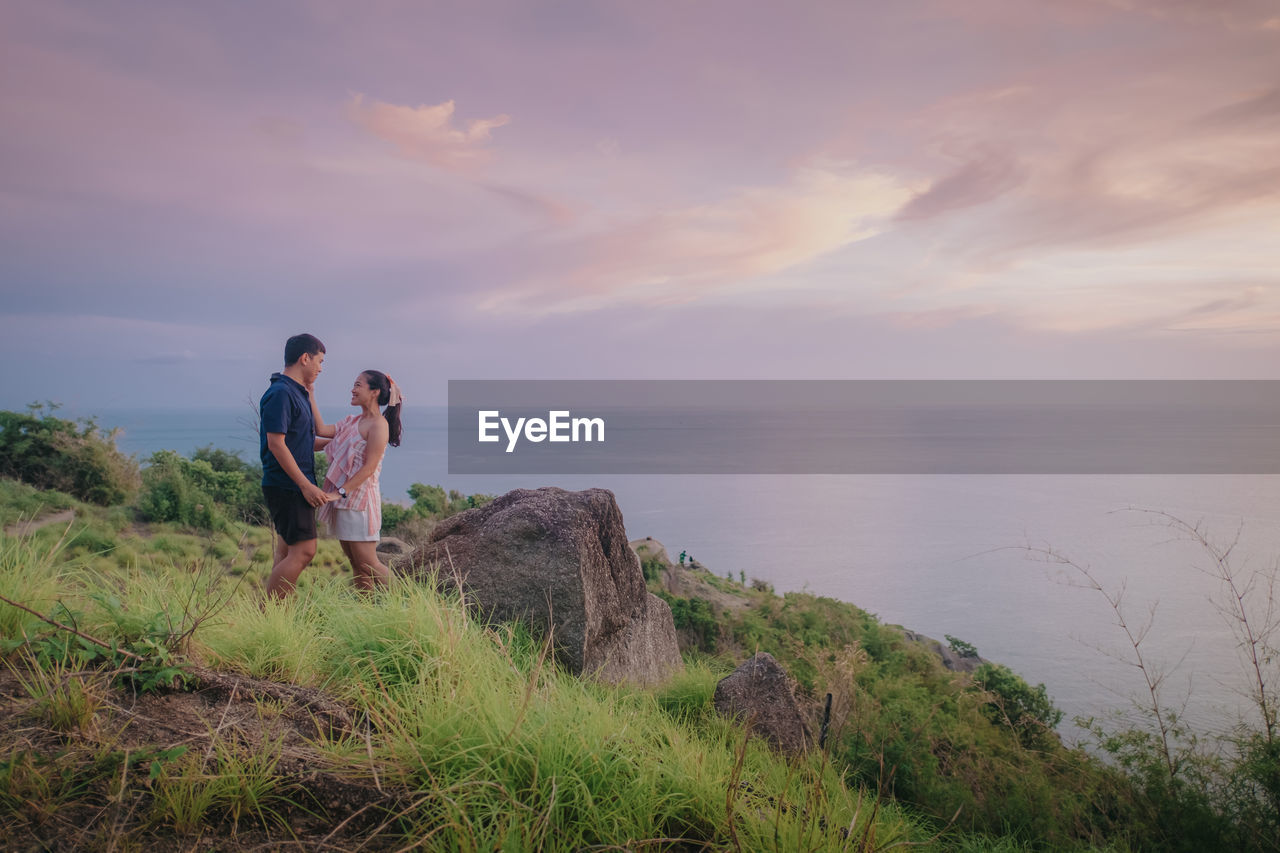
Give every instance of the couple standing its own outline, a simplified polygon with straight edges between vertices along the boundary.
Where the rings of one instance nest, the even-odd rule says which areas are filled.
[[[277,534],[273,566],[266,590],[268,597],[283,598],[292,592],[299,576],[315,555],[317,546],[317,519],[325,523],[339,542],[351,566],[356,588],[366,590],[386,585],[391,575],[376,553],[382,516],[379,477],[386,446],[399,446],[401,397],[398,386],[385,374],[371,369],[358,374],[351,391],[350,403],[361,411],[330,425],[324,423],[314,397],[314,383],[321,372],[325,354],[324,344],[312,334],[302,334],[289,338],[285,347],[283,372],[272,374],[270,386],[260,400],[260,448],[263,472],[262,491]],[[322,448],[330,461],[322,489],[315,483],[314,453]]]

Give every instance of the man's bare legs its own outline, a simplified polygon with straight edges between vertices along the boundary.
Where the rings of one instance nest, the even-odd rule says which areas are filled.
[[[275,560],[266,588],[266,593],[269,598],[283,599],[293,592],[298,578],[317,553],[317,539],[306,540],[287,546],[282,537],[276,536],[274,552]]]
[[[353,573],[353,581],[356,588],[363,591],[368,591],[389,585],[390,571],[378,558],[376,550],[377,542],[340,541],[341,546],[350,563]]]

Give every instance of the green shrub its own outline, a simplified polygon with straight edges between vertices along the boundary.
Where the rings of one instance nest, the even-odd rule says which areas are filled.
[[[138,501],[138,509],[144,520],[159,522],[176,522],[206,530],[221,530],[231,521],[262,524],[266,518],[259,485],[260,475],[257,468],[242,461],[237,454],[206,447],[196,451],[189,460],[167,449],[153,454],[143,474],[143,489]]]
[[[977,658],[979,655],[977,648],[973,645],[950,634],[944,634],[945,637],[951,650],[963,658]]]
[[[382,515],[383,529],[389,531],[393,530],[410,519],[416,517],[410,508],[394,503],[382,502]]]
[[[647,557],[641,560],[641,565],[643,577],[646,581],[657,580],[660,578],[665,567],[664,561],[655,555]]]
[[[986,663],[980,666],[974,673],[974,682],[993,697],[984,707],[990,719],[1015,731],[1023,745],[1030,747],[1045,745],[1046,739],[1054,738],[1053,731],[1062,720],[1063,712],[1051,703],[1044,683],[1033,687],[1011,670],[1002,665]]]
[[[388,502],[383,502],[383,530],[394,533],[397,528],[422,519],[439,520],[465,510],[482,506],[492,501],[495,496],[486,494],[464,495],[456,490],[446,491],[442,486],[413,483],[407,491],[414,504],[408,507]]]
[[[448,503],[445,490],[439,485],[427,485],[419,483],[412,483],[407,492],[413,501],[412,509],[420,515],[443,515]]]
[[[699,597],[688,598],[673,596],[662,591],[656,593],[670,605],[675,628],[689,632],[695,640],[699,651],[715,652],[720,626],[711,602]]]
[[[27,414],[0,410],[0,476],[18,479],[39,489],[65,492],[82,500],[104,506],[126,502],[138,488],[138,469],[135,461],[121,453],[115,446],[114,432],[104,433],[91,418],[75,422],[53,417],[54,405],[33,406]]]

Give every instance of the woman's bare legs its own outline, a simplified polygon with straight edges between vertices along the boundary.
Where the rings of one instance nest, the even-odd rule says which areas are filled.
[[[352,567],[354,584],[357,589],[367,591],[388,585],[390,578],[390,570],[378,558],[376,550],[377,542],[340,541],[340,544]]]

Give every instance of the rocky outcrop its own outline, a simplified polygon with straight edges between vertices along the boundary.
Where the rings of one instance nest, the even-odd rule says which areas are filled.
[[[657,682],[681,664],[670,607],[647,591],[637,556],[628,546],[622,515],[612,493],[601,488],[576,492],[551,487],[534,490],[516,489],[485,505],[448,518],[435,528],[428,543],[412,552],[404,571],[422,578],[435,569],[442,585],[460,587],[483,617],[494,622],[523,619],[541,631],[552,631],[557,657],[568,670],[612,681]]]
[[[751,732],[766,739],[783,753],[794,754],[804,751],[812,741],[811,733],[804,720],[786,672],[770,654],[761,651],[737,668],[734,672],[719,682],[714,692],[713,701],[715,707],[722,715],[743,721]]]
[[[948,670],[959,672],[972,672],[988,661],[976,655],[963,655],[949,646],[931,637],[906,629],[902,629],[904,636],[908,641],[919,645],[937,656]]]
[[[655,561],[661,566],[657,579],[664,591],[673,596],[685,598],[701,598],[708,601],[718,610],[736,610],[749,606],[752,597],[744,591],[740,594],[718,587],[710,581],[710,574],[704,569],[694,569],[691,562],[686,569],[673,561],[663,543],[651,537],[633,541],[629,544],[642,561],[650,560]]]

